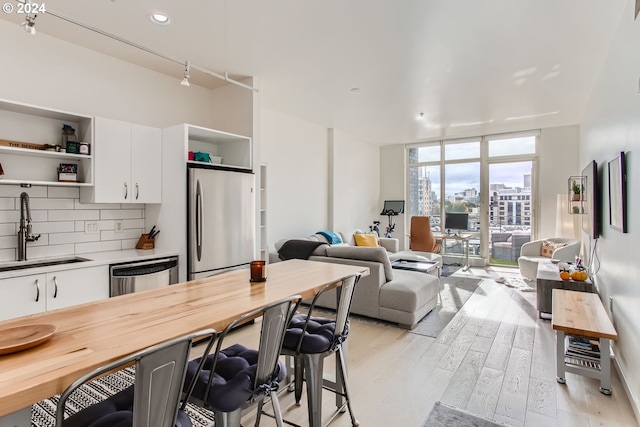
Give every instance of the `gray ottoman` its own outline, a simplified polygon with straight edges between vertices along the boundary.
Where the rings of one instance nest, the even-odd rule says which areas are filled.
[[[429,261],[437,263],[437,276],[440,277],[441,270],[443,265],[443,260],[441,255],[435,253],[415,251],[408,250],[406,251],[402,251],[390,254],[389,259],[391,262],[402,259],[406,260],[419,261]]]

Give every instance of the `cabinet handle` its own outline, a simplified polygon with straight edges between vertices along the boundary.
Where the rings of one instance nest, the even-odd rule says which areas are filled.
[[[136,188],[136,194],[135,199],[138,200],[139,194],[139,187],[138,183],[135,184]]]
[[[124,199],[127,199],[128,195],[128,185],[125,181],[124,186]]]
[[[57,298],[58,288],[57,276],[54,276],[53,280],[54,282],[54,293],[53,298]]]
[[[38,302],[39,300],[40,293],[39,280],[37,279],[36,278],[35,283],[37,291],[35,301]]]

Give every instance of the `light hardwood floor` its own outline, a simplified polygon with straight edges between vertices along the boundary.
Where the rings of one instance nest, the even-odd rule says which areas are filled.
[[[599,393],[597,380],[568,373],[566,386],[555,382],[554,334],[549,321],[537,319],[535,292],[525,292],[497,283],[491,279],[501,275],[516,274],[518,270],[473,268],[464,274],[484,279],[476,292],[437,339],[411,333],[396,326],[352,316],[349,340],[349,383],[355,414],[363,427],[393,426],[402,427],[420,427],[435,402],[439,401],[510,426],[543,427],[633,427],[638,425],[615,369],[612,378],[613,395],[608,397]],[[284,418],[303,426],[308,426],[305,399],[299,407],[295,406],[291,393],[284,391],[280,397]],[[237,341],[253,346],[259,329],[257,324],[235,332]],[[333,394],[325,391],[323,412],[328,416],[333,407]],[[347,413],[338,416],[330,425],[337,427],[351,426]],[[263,417],[262,426],[276,425],[271,419]],[[325,372],[331,372],[333,365],[327,358]],[[252,416],[248,415],[243,424],[249,426]]]

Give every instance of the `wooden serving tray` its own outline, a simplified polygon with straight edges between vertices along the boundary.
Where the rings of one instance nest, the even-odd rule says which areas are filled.
[[[0,329],[0,355],[17,352],[39,345],[52,337],[56,330],[55,324],[32,324],[4,329]]]

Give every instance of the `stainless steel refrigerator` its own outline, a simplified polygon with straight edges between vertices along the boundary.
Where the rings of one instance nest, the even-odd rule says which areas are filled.
[[[255,224],[256,220],[255,205],[255,177],[253,173],[205,168],[189,167],[188,172],[189,176],[188,183],[188,276],[189,280],[206,277],[246,266],[255,258]]]

